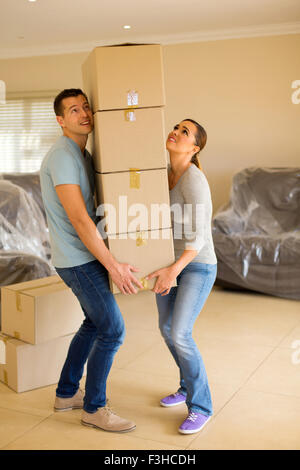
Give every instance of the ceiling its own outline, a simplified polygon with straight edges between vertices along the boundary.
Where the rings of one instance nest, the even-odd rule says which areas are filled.
[[[127,42],[156,42],[164,44],[220,39],[236,37],[246,37],[266,35],[300,33],[300,0],[39,0],[32,2],[25,0],[0,0],[0,58],[18,57],[88,51],[97,45],[112,44]],[[123,25],[131,25],[131,30],[124,30]]]

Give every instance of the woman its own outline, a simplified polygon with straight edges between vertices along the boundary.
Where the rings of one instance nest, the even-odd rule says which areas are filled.
[[[171,210],[173,215],[173,231],[175,255],[175,263],[151,274],[147,278],[158,277],[153,290],[156,294],[156,300],[159,313],[159,326],[163,337],[179,369],[180,375],[180,386],[178,391],[162,399],[160,403],[165,407],[171,407],[186,402],[189,414],[179,428],[179,433],[188,434],[199,432],[212,416],[212,401],[206,373],[202,358],[192,337],[193,326],[214,284],[217,270],[217,261],[214,249],[211,231],[212,204],[209,186],[198,159],[198,155],[205,145],[207,137],[204,128],[193,120],[187,119],[176,125],[168,137],[166,146],[170,156],[169,182]],[[178,287],[171,287],[176,278]]]

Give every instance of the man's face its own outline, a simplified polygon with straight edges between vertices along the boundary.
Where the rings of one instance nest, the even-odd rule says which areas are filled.
[[[88,102],[83,95],[77,95],[79,96],[64,98],[62,104],[64,109],[63,116],[57,116],[57,121],[63,129],[64,133],[71,135],[88,135],[93,129],[93,115]]]

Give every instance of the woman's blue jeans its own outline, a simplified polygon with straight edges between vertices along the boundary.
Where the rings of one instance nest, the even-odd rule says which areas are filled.
[[[173,287],[168,295],[163,296],[159,294],[156,295],[156,300],[159,313],[159,327],[163,337],[179,369],[180,375],[180,386],[178,391],[186,396],[186,403],[189,411],[195,411],[210,416],[213,412],[211,396],[206,372],[202,358],[192,337],[192,332],[193,326],[212,288],[216,278],[217,270],[217,264],[214,265],[195,262],[190,262],[182,271],[177,278],[177,287]]]
[[[72,397],[77,391],[79,387],[79,382],[83,374],[84,365],[87,360],[87,370],[84,403],[84,410],[91,413],[96,412],[98,408],[106,405],[106,384],[115,354],[123,342],[125,334],[124,320],[113,295],[110,290],[107,271],[97,259],[85,264],[68,268],[56,268],[57,273],[72,290],[77,298],[84,313],[85,318],[80,328],[71,341],[66,360],[62,370],[56,393],[57,397]]]

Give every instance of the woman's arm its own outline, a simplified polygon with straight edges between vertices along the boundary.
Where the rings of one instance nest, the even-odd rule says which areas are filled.
[[[185,249],[179,259],[172,265],[158,270],[147,276],[146,279],[157,277],[156,283],[152,291],[166,296],[170,291],[175,279],[180,273],[196,256],[202,248],[204,244],[204,234],[203,232],[205,220],[205,206],[207,197],[206,193],[207,189],[204,184],[200,173],[189,172],[181,182],[180,189],[185,203],[184,211],[187,211],[184,224]]]

